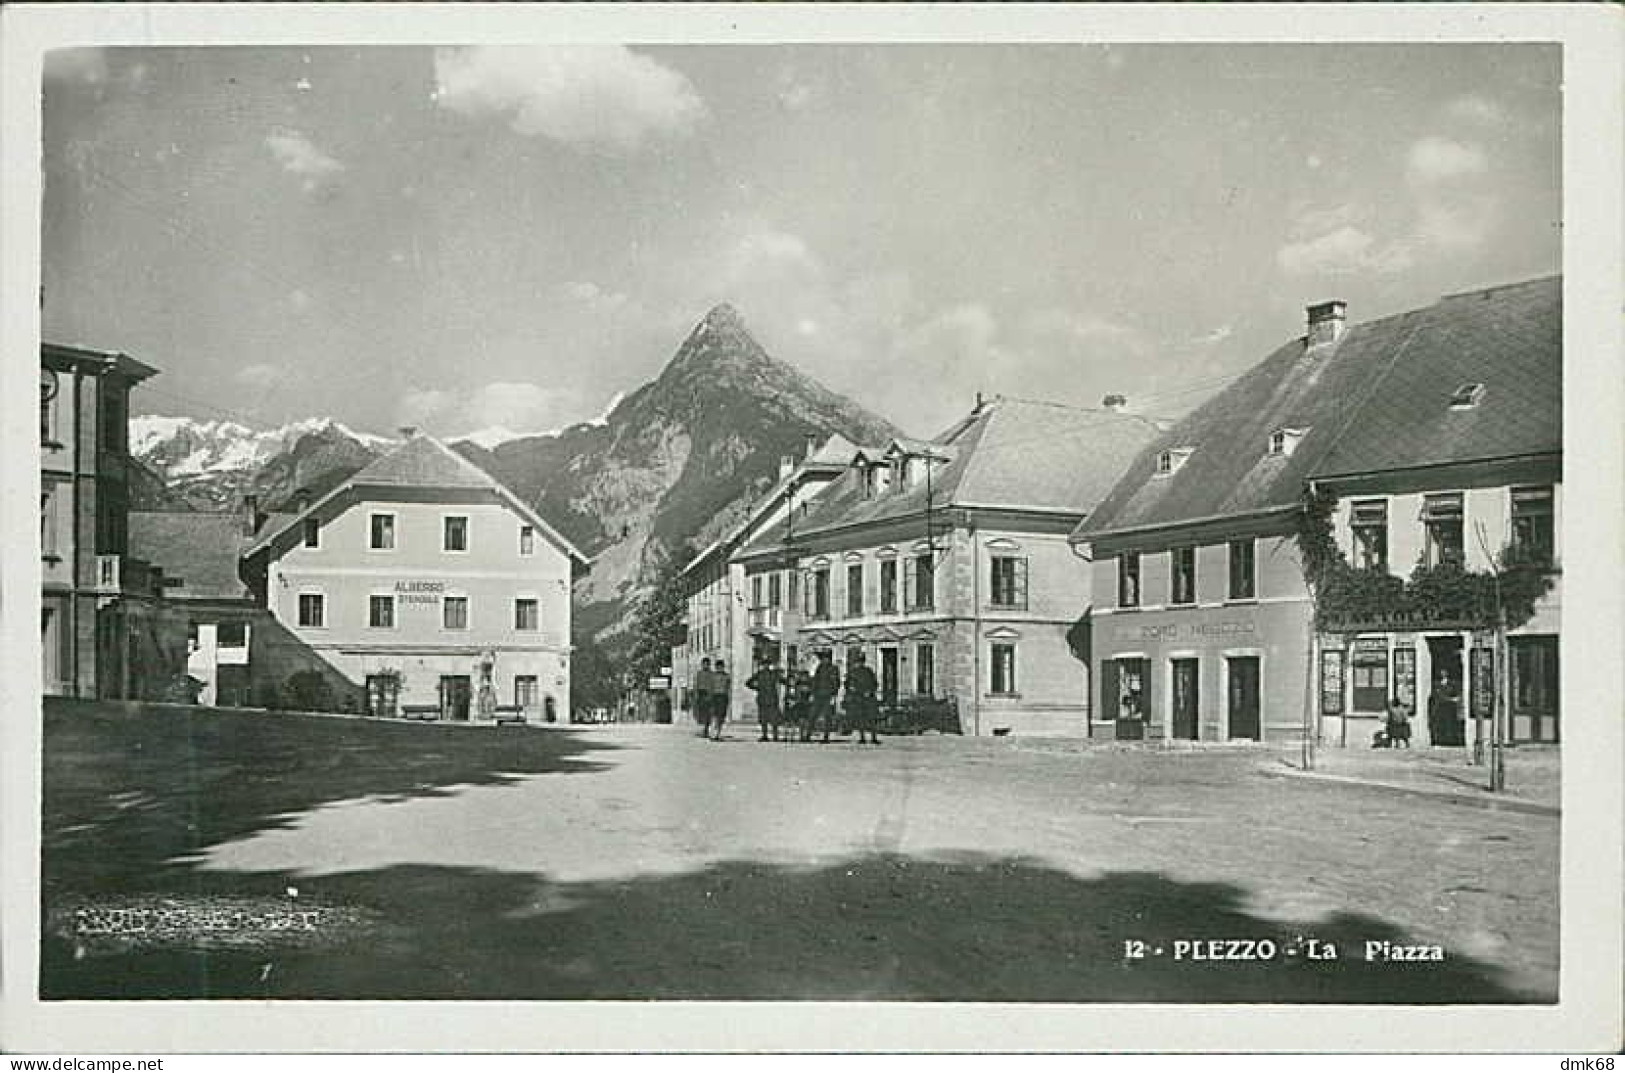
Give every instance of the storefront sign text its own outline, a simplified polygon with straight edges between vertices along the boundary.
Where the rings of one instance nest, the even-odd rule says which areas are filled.
[[[1204,640],[1254,634],[1256,630],[1255,623],[1247,621],[1227,621],[1211,623],[1149,625],[1117,630],[1118,640],[1136,640],[1150,642],[1168,642],[1180,640]]]

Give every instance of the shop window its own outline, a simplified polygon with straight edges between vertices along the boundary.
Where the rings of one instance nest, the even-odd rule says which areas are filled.
[[[991,693],[995,695],[1013,695],[1017,692],[1016,669],[1016,645],[1009,643],[993,643],[991,647]]]
[[[447,552],[466,552],[468,548],[468,535],[469,519],[465,516],[451,516],[443,519],[443,550]]]
[[[929,697],[935,694],[934,667],[934,645],[926,643],[916,645],[915,656],[915,692],[920,695]]]
[[[1510,708],[1512,737],[1516,741],[1557,743],[1560,739],[1559,712],[1559,656],[1558,639],[1554,636],[1532,636],[1508,639],[1511,686]]]
[[[1464,509],[1462,492],[1430,494],[1425,496],[1422,515],[1425,531],[1425,555],[1427,566],[1436,567],[1449,563],[1460,565],[1464,562]]]
[[[994,608],[1015,609],[1026,609],[1028,602],[1028,561],[1026,557],[998,555],[990,559],[990,603]]]
[[[325,626],[325,598],[323,594],[301,593],[298,599],[298,623],[300,627],[309,628],[321,628]]]
[[[1383,499],[1353,501],[1351,505],[1351,528],[1353,536],[1355,567],[1359,569],[1387,571],[1388,565],[1388,503]]]
[[[369,627],[383,629],[393,629],[395,625],[395,599],[393,595],[370,595],[369,600]]]
[[[1251,538],[1229,542],[1229,581],[1228,590],[1229,598],[1235,600],[1252,599],[1256,597],[1255,541]]]
[[[1343,715],[1344,698],[1344,653],[1339,650],[1326,650],[1321,653],[1321,714],[1331,716]]]
[[[442,601],[443,621],[443,627],[448,630],[466,630],[469,626],[469,598],[465,596],[445,596]]]
[[[1140,590],[1141,558],[1139,552],[1124,551],[1118,556],[1118,603],[1120,607],[1129,608],[1140,606]]]
[[[1512,542],[1519,555],[1524,561],[1546,565],[1551,565],[1554,555],[1554,494],[1552,486],[1511,488],[1511,506]]]
[[[864,572],[862,563],[854,563],[847,566],[846,585],[846,609],[848,617],[860,617],[864,612]]]
[[[1354,644],[1351,663],[1352,707],[1355,712],[1381,712],[1385,710],[1389,699],[1389,656],[1385,639],[1357,639]]]
[[[1196,600],[1196,562],[1195,549],[1192,547],[1174,548],[1170,554],[1171,562],[1171,604],[1194,604]]]
[[[373,550],[392,550],[396,547],[395,530],[396,517],[391,513],[375,513],[370,515],[369,530],[369,547]]]

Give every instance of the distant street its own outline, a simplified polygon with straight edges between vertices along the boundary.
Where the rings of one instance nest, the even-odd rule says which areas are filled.
[[[1158,752],[1069,742],[943,738],[888,739],[883,746],[758,744],[752,727],[731,726],[727,742],[706,743],[685,726],[499,731],[284,717],[260,718],[250,736],[221,713],[196,716],[184,739],[199,756],[199,796],[177,795],[163,775],[161,752],[183,739],[172,721],[146,724],[140,749],[97,755],[98,739],[131,732],[125,721],[48,721],[46,889],[57,932],[45,945],[47,994],[219,994],[284,997],[775,998],[1030,1000],[1513,1002],[1550,999],[1556,987],[1558,819],[1358,786],[1264,777],[1276,754],[1251,747]],[[73,935],[62,913],[115,899],[325,911],[312,935],[236,941],[140,939],[122,947]],[[1443,956],[1444,962],[1367,962],[1367,942],[1376,950]],[[275,754],[270,773],[218,754],[244,750]],[[305,759],[285,755],[300,740],[310,743]]]

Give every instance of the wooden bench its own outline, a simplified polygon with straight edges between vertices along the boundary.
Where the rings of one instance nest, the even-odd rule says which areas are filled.
[[[518,705],[499,705],[494,709],[493,720],[497,725],[523,725],[527,723],[524,708]]]
[[[401,705],[400,712],[402,718],[413,720],[432,721],[439,721],[441,717],[441,708],[437,705],[420,705]]]

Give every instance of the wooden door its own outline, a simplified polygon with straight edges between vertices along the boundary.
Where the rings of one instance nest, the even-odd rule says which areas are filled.
[[[441,718],[452,721],[468,721],[469,717],[472,690],[470,676],[442,676],[440,680]]]
[[[1228,671],[1228,695],[1229,739],[1261,740],[1259,696],[1259,658],[1253,656],[1227,657]]]
[[[1199,736],[1198,727],[1198,680],[1199,662],[1195,659],[1174,659],[1172,663],[1172,737],[1184,740],[1197,740]]]

